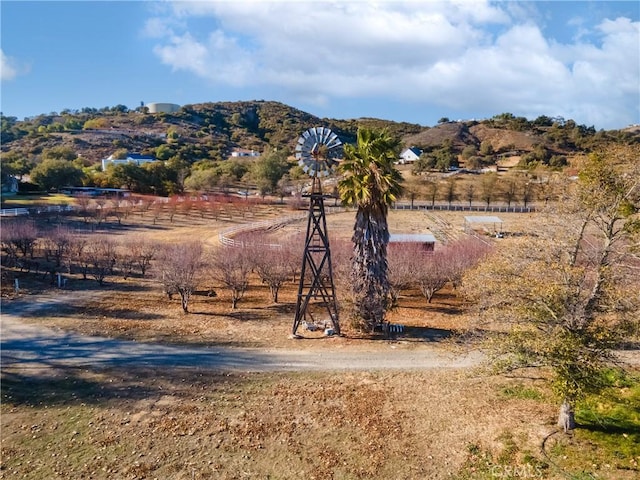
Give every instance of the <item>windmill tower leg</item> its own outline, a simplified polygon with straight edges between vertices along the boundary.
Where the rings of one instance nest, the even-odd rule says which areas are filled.
[[[314,305],[326,308],[328,313],[335,333],[340,334],[338,314],[331,260],[330,247],[327,232],[323,196],[315,184],[318,180],[314,178],[314,191],[311,195],[306,236],[297,300],[295,315],[292,331],[293,337],[297,336],[297,331],[302,321],[306,321],[307,317],[311,315],[310,308],[312,300],[316,300]]]

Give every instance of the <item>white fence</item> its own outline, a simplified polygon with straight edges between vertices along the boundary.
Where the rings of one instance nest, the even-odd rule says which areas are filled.
[[[259,243],[238,241],[233,238],[237,234],[246,232],[263,230],[277,226],[283,225],[307,218],[308,214],[306,213],[286,217],[273,219],[247,224],[239,225],[224,230],[219,233],[219,240],[222,245],[230,247],[241,247],[258,245],[269,248],[281,248],[280,244]]]
[[[45,213],[58,212],[64,212],[73,211],[74,207],[71,205],[54,205],[50,206],[44,206],[29,208],[20,208],[4,209],[0,210],[0,217],[11,217],[28,215]]]

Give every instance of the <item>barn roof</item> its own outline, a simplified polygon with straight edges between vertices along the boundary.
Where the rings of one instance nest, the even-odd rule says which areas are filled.
[[[405,242],[428,243],[436,243],[436,237],[430,234],[390,234],[390,242],[395,243]]]

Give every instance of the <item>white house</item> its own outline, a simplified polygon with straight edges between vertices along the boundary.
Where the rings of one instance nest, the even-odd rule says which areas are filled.
[[[406,149],[401,153],[399,163],[401,164],[412,163],[418,160],[422,152],[421,150],[416,147],[411,147]]]
[[[102,170],[105,171],[108,165],[112,164],[116,165],[121,164],[133,163],[139,166],[145,163],[153,162],[157,161],[155,157],[143,155],[135,153],[128,153],[126,158],[122,159],[117,159],[113,158],[113,154],[106,158],[107,159],[102,159]]]

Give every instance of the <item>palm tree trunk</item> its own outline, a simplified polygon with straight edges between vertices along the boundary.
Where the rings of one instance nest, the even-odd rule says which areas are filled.
[[[354,247],[354,259],[352,277],[356,299],[355,303],[357,311],[368,326],[372,329],[384,322],[389,296],[390,287],[388,279],[388,269],[386,252],[389,236],[386,215],[378,215],[365,209],[358,209],[353,237]]]

